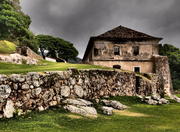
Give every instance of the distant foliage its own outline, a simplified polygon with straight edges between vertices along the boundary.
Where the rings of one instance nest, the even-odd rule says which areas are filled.
[[[35,51],[38,49],[36,45],[38,43],[34,43],[34,39],[35,39],[33,34],[29,29],[30,23],[31,25],[31,20],[29,16],[24,14],[21,10],[19,0],[1,0],[0,3],[0,39],[3,40],[8,40],[15,41],[21,45],[26,45],[30,47]]]
[[[73,46],[73,44],[60,38],[55,37],[47,35],[38,35],[37,37],[36,35],[36,40],[37,40],[41,53],[44,59],[46,56],[51,57],[57,59],[55,60],[61,59],[65,59],[67,61],[70,59],[75,59],[77,57],[78,53],[77,49]]]
[[[160,55],[168,56],[170,65],[171,73],[173,81],[173,85],[175,90],[180,90],[180,49],[175,47],[175,46],[169,44],[165,44],[161,46],[160,47]]]

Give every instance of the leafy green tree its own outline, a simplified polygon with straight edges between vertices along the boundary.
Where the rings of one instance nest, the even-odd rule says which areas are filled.
[[[37,34],[36,39],[38,43],[38,45],[40,49],[41,54],[45,60],[46,55],[45,51],[50,49],[50,48],[54,46],[54,44],[56,41],[57,40],[53,37],[48,35],[38,35]]]
[[[75,59],[77,57],[78,53],[78,52],[74,46],[73,45],[73,44],[60,38],[54,37],[47,35],[40,35],[36,36],[37,41],[42,55],[44,59],[46,56],[45,51],[49,51],[48,52],[47,56],[54,58],[57,60],[60,59],[66,59],[64,60],[68,61],[68,59]]]
[[[16,4],[15,3],[15,1],[5,0],[3,0],[0,4],[0,28],[1,26],[0,34],[0,38],[3,39],[15,39],[26,36],[26,37],[30,37],[29,36],[28,32],[29,33],[28,29],[31,22],[30,17],[24,14],[23,12],[19,11],[20,9],[18,8],[17,10],[17,6],[15,7],[14,5],[18,5],[18,0]]]
[[[24,14],[21,10],[20,4],[19,0],[1,0],[0,3],[0,39],[3,40],[17,41],[20,45],[25,45],[30,47],[31,48],[35,51],[37,51],[37,44],[33,42],[35,42],[35,38],[33,34],[29,29],[30,23],[31,25],[31,20],[29,16]]]
[[[175,90],[180,90],[180,49],[175,47],[175,46],[168,44],[163,44],[165,45],[161,45],[160,48],[160,55],[168,56],[169,60],[170,68],[173,82],[173,86]]]

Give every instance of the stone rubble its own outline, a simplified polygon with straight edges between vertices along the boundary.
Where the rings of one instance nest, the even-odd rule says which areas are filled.
[[[67,99],[63,101],[64,109],[69,111],[73,113],[79,114],[85,116],[92,116],[90,115],[94,116],[97,116],[97,112],[95,108],[93,106],[92,108],[92,103],[89,101],[88,101],[81,99]]]
[[[102,106],[101,109],[103,113],[103,114],[108,115],[112,115],[113,113],[114,108],[105,106]]]
[[[117,101],[109,100],[102,100],[102,101],[105,105],[113,108],[119,110],[123,110],[129,108],[125,105],[124,105]]]
[[[176,102],[180,103],[180,98],[175,95],[170,95],[170,97],[171,99],[176,101]]]
[[[162,98],[158,95],[154,95],[150,96],[145,96],[147,97],[138,96],[141,100],[142,101],[148,104],[152,105],[156,105],[169,104],[169,101],[164,98]]]

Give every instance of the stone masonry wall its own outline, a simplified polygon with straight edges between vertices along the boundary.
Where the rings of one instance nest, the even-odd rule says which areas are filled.
[[[163,85],[161,86],[164,90],[164,94],[170,96],[171,96],[172,90],[173,90],[170,71],[169,65],[168,58],[167,56],[154,56],[155,68],[155,72],[159,77],[159,82],[163,82],[161,84]]]
[[[139,76],[140,79],[137,82],[137,76],[135,73],[114,71],[98,70],[77,70],[73,70],[55,72],[33,73],[29,73],[25,75],[15,74],[7,76],[8,75],[0,75],[0,117],[8,118],[13,117],[13,113],[20,115],[29,111],[33,110],[37,110],[42,111],[52,106],[61,105],[62,101],[67,98],[83,98],[89,100],[107,96],[135,96],[136,94],[145,95],[150,95],[158,91],[156,86],[157,82],[155,75],[151,76],[153,79],[143,79],[144,77]],[[138,89],[136,88],[138,84]]]
[[[43,59],[42,56],[39,55],[29,48],[29,47],[24,46],[22,47],[18,47],[16,50],[17,53],[21,55],[29,57],[34,59],[41,60]]]

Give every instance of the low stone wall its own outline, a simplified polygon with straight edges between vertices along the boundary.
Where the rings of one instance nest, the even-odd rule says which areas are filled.
[[[31,58],[31,57],[20,55],[21,54],[13,53],[15,54],[6,55],[2,55],[1,53],[0,58],[0,62],[5,62],[17,64],[23,64],[36,65],[38,62],[38,60],[36,59]]]
[[[29,73],[25,75],[19,75],[15,74],[7,76],[8,75],[0,75],[0,117],[9,118],[13,116],[13,113],[21,114],[30,110],[37,110],[41,111],[46,109],[52,106],[61,105],[62,101],[67,98],[83,98],[89,100],[96,99],[101,97],[110,96],[135,96],[136,94],[145,95],[150,95],[159,91],[156,86],[158,79],[152,75],[150,80],[144,77],[138,76],[139,80],[137,82],[137,75],[134,73],[114,71],[98,70],[69,70],[67,71],[52,72],[38,73]]]
[[[41,60],[43,59],[42,56],[39,55],[29,48],[29,47],[24,46],[22,47],[18,47],[16,50],[16,52],[24,56],[26,56],[34,59]]]

